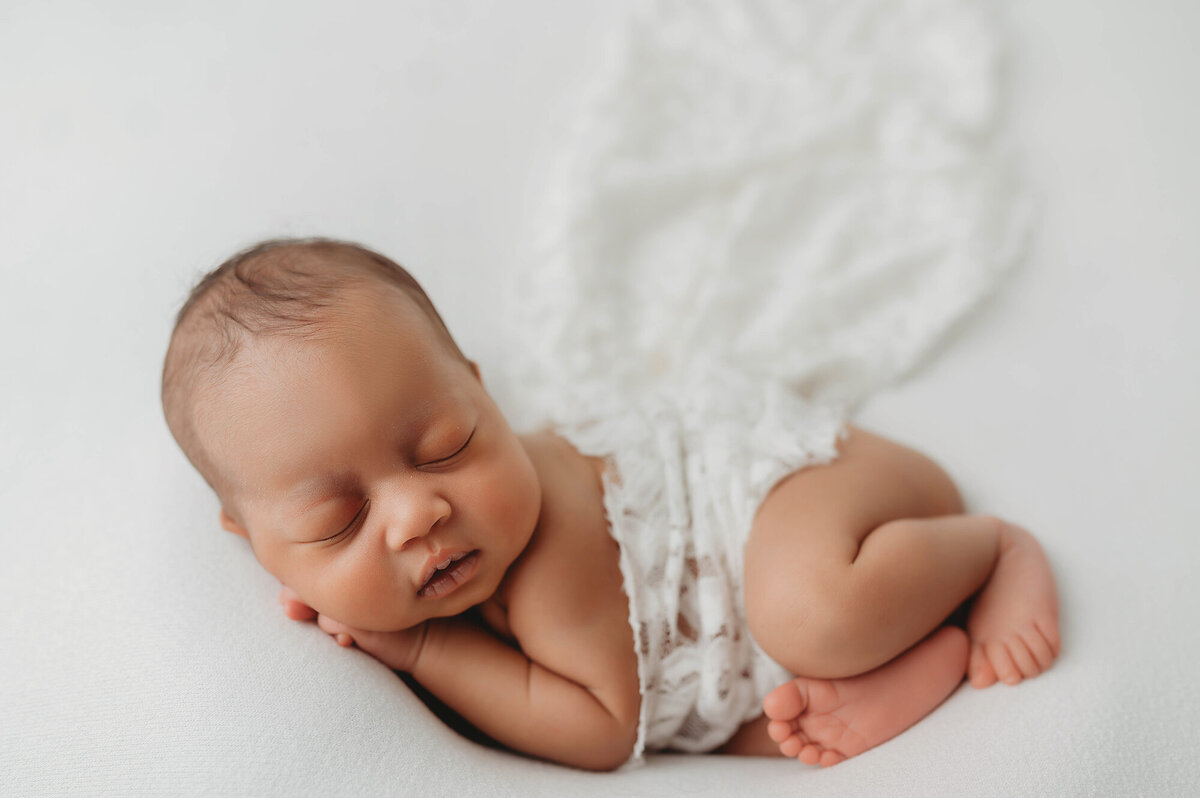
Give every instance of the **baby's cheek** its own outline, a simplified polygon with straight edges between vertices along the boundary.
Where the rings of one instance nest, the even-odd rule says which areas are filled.
[[[295,591],[301,601],[323,615],[353,626],[354,620],[361,612],[360,601],[353,591],[346,590],[347,576],[345,566],[341,563],[316,563],[303,555],[290,558],[278,571],[272,571],[281,582]]]
[[[518,461],[506,463],[502,468],[493,469],[493,474],[484,487],[485,494],[488,498],[488,512],[493,518],[504,519],[506,523],[531,528],[536,523],[540,507],[540,491],[535,470],[526,458],[522,458]]]

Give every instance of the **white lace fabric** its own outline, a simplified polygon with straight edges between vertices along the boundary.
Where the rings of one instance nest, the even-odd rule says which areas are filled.
[[[537,223],[542,252],[517,279],[524,360],[512,364],[525,421],[551,420],[580,450],[610,458],[605,501],[621,555],[642,677],[643,715],[638,747],[707,750],[722,743],[743,719],[756,715],[769,667],[761,666],[741,619],[741,543],[758,504],[774,482],[793,469],[832,458],[839,420],[874,393],[908,375],[1017,262],[1032,209],[1015,175],[1000,124],[999,60],[1002,38],[993,7],[983,0],[661,0],[646,5],[621,36],[579,120]]]
[[[1023,247],[1031,211],[1000,125],[1000,29],[992,6],[979,0],[665,0],[648,4],[614,43],[606,67],[581,109],[535,223],[540,253],[517,279],[528,368],[520,383],[537,387],[530,416],[555,412],[562,385],[601,380],[627,385],[647,384],[717,361],[749,373],[785,381],[806,395],[854,405],[907,374],[953,325],[987,296],[1016,262]]]
[[[837,409],[809,403],[778,383],[752,381],[729,372],[704,376],[702,392],[693,385],[660,386],[636,395],[610,394],[593,402],[594,417],[559,426],[557,430],[583,453],[608,459],[603,481],[607,519],[620,551],[620,564],[634,633],[642,700],[634,762],[646,748],[706,752],[726,742],[742,723],[760,714],[762,698],[790,675],[758,649],[746,628],[742,586],[743,548],[758,506],[777,481],[805,465],[830,462],[836,455],[836,440],[844,423]]]

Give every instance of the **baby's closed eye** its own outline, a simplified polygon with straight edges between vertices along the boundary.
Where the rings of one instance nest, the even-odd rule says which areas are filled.
[[[435,466],[447,464],[464,453],[473,439],[476,431],[473,428],[466,440],[456,447],[451,453],[437,459],[425,463],[423,467]]]
[[[368,510],[370,501],[365,499],[352,519],[343,528],[329,536],[319,539],[312,542],[324,542],[328,543],[335,542],[347,536],[355,530],[365,520]]]

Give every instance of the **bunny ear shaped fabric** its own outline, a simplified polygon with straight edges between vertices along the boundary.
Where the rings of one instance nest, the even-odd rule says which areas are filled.
[[[541,217],[542,255],[523,276],[522,293],[534,325],[524,331],[535,383],[549,415],[562,417],[564,397],[599,379],[629,390],[715,369],[784,381],[807,397],[850,407],[911,371],[950,328],[984,298],[1019,258],[1030,213],[1001,137],[1000,61],[1002,32],[989,6],[970,0],[839,0],[835,2],[663,0],[645,8],[613,46],[606,71],[581,115]]]

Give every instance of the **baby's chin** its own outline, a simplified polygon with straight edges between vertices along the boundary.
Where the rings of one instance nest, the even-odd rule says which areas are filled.
[[[471,610],[487,601],[494,594],[495,589],[481,591],[477,594],[447,597],[447,599],[436,603],[430,602],[425,612],[414,612],[403,618],[362,617],[363,624],[346,623],[347,625],[367,631],[384,633],[391,632],[402,632],[414,628],[427,621],[458,616]],[[424,600],[417,598],[418,606]],[[459,600],[449,601],[451,597]]]

